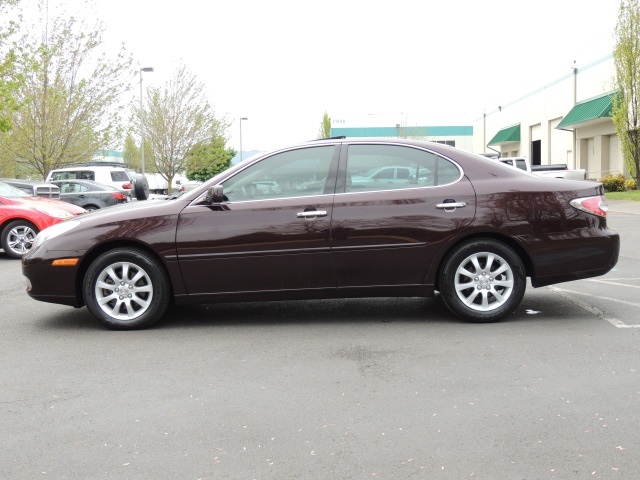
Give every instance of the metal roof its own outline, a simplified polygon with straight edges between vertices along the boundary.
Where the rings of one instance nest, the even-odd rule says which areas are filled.
[[[519,142],[521,138],[520,135],[520,124],[518,124],[502,129],[489,141],[488,145],[497,145],[515,142]]]
[[[556,128],[559,129],[576,128],[582,124],[605,118],[610,118],[615,93],[610,93],[591,99],[580,102],[573,107]]]

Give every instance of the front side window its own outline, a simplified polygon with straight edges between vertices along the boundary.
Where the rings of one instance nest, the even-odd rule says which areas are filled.
[[[350,145],[348,151],[346,178],[346,192],[411,188],[442,185],[454,182],[461,176],[457,167],[450,161],[433,153],[410,147],[391,145]]]
[[[286,198],[324,194],[335,146],[322,146],[305,148],[279,153],[266,158],[240,172],[229,179],[223,182],[224,194],[227,200],[231,202],[265,199]]]

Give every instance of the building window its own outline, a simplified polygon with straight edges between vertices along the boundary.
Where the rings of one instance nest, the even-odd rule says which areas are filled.
[[[455,147],[456,145],[454,140],[437,140],[433,142],[435,143],[444,144],[450,146]]]

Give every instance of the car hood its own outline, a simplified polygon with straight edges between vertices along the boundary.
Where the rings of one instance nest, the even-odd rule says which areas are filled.
[[[107,224],[107,223],[141,219],[156,216],[177,214],[188,202],[180,201],[179,203],[177,199],[171,200],[158,199],[156,200],[146,200],[120,204],[116,206],[95,210],[82,215],[80,219],[84,225],[88,223],[94,225]]]
[[[59,200],[43,198],[44,197],[22,197],[18,198],[11,198],[10,200],[12,205],[39,209],[46,208],[53,208],[64,211],[73,215],[78,215],[86,212],[86,210],[73,204]]]

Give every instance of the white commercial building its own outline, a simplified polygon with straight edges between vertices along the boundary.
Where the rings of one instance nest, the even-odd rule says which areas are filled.
[[[615,70],[612,55],[608,55],[580,68],[575,68],[563,77],[514,101],[502,105],[473,122],[473,152],[480,153],[495,151],[504,156],[527,156],[533,164],[567,163],[570,168],[584,168],[587,172],[587,178],[598,179],[609,173],[621,173],[628,175],[621,152],[620,145],[611,117]]]
[[[423,139],[457,147],[472,152],[473,140],[473,128],[470,124],[443,123],[433,124],[433,123],[410,121],[406,113],[391,114],[345,115],[332,116],[331,136],[366,137],[411,138]]]
[[[569,168],[579,168],[587,170],[587,178],[598,179],[610,173],[629,175],[623,159],[620,145],[611,116],[615,71],[613,57],[609,54],[588,64],[569,69],[566,75],[530,93],[523,92],[521,97],[503,104],[473,120],[458,122],[438,116],[434,123],[432,113],[430,122],[415,122],[415,114],[410,122],[405,114],[388,115],[382,114],[332,116],[331,134],[335,136],[417,138],[444,143],[475,153],[498,153],[502,156],[526,156],[535,165],[566,163]]]

